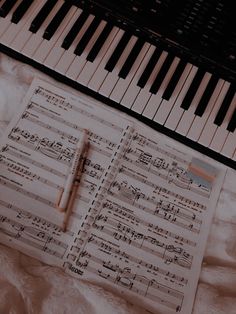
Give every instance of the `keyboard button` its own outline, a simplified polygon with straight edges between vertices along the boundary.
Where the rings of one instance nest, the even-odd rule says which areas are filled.
[[[206,88],[196,109],[194,114],[201,117],[203,114],[209,102],[211,96],[216,86],[218,81],[218,77],[217,77],[213,75],[210,79]]]
[[[87,56],[86,61],[87,61],[84,67],[79,76],[78,80],[80,84],[87,86],[89,83],[91,79],[97,70],[99,66],[99,65],[104,57],[104,56],[110,48],[111,44],[113,41],[118,32],[118,28],[117,27],[113,27],[112,31],[109,34],[100,50],[95,59],[93,62],[88,61],[88,57]],[[91,52],[93,48],[89,51]],[[104,29],[105,29],[107,25],[106,25]]]
[[[231,84],[229,89],[219,110],[214,121],[214,124],[221,126],[222,123],[225,117],[230,105],[235,94],[235,87]]]
[[[129,55],[120,71],[118,75],[119,77],[125,79],[129,73],[133,65],[141,50],[144,44],[144,41],[140,39],[138,39],[135,44]]]
[[[88,86],[91,90],[98,91],[106,77],[108,73],[108,72],[109,71],[105,70],[105,66],[112,55],[116,47],[120,41],[124,33],[124,31],[120,29],[119,30],[106,53],[105,54],[95,72],[91,78],[88,84]]]
[[[197,116],[193,114],[193,121],[187,134],[188,138],[194,141],[198,141],[200,136],[203,131],[209,117],[212,111],[215,106],[218,107],[220,106],[222,102],[228,87],[227,84],[224,84],[224,80],[220,79],[218,82],[216,87],[210,99],[207,107],[202,117]]]
[[[43,5],[41,9],[35,17],[31,23],[29,30],[30,32],[35,33],[37,32],[47,17],[53,9],[55,5],[57,2],[57,0],[47,0],[47,2]]]
[[[148,80],[144,88],[140,90],[140,92],[137,96],[131,108],[131,110],[138,113],[142,113],[147,104],[149,100],[152,95],[150,91],[150,88],[158,72],[159,72],[162,65],[166,58],[167,58],[168,54],[166,51],[163,51]]]
[[[53,36],[50,40],[44,39],[43,39],[35,52],[32,57],[32,59],[36,60],[37,62],[42,63],[44,62],[46,58],[49,54],[51,50],[54,46],[57,41],[60,37],[63,31],[73,16],[74,12],[75,14],[76,7],[74,6],[72,6],[66,16],[60,24]],[[60,3],[59,1],[61,8],[61,0]]]
[[[87,61],[93,62],[96,58],[104,44],[108,37],[112,31],[113,30],[113,26],[111,23],[107,23],[105,27],[93,46],[86,59],[87,59]]]
[[[47,27],[43,35],[43,38],[49,40],[50,40],[58,28],[59,26],[67,15],[72,5],[70,2],[64,2],[52,20]]]
[[[166,75],[172,64],[174,59],[174,55],[170,53],[169,53],[163,64],[154,81],[150,89],[150,91],[152,94],[156,94],[161,86],[163,81],[166,76]]]
[[[155,115],[154,120],[160,124],[165,124],[167,119],[171,112],[173,108],[175,102],[179,94],[180,93],[185,81],[190,73],[192,66],[191,64],[186,64],[184,68],[184,70],[179,78],[178,82],[175,88],[171,94],[171,96],[168,100],[164,99],[163,100],[163,96],[161,97],[162,99],[159,107]],[[179,62],[178,66],[180,64]],[[173,74],[172,78],[174,76]],[[176,70],[178,67],[177,65],[177,67]]]
[[[180,79],[181,75],[182,75],[187,64],[188,63],[182,60],[181,60],[178,65],[175,72],[174,73],[171,79],[162,96],[162,98],[168,101],[171,97]]]
[[[144,88],[151,74],[161,55],[161,54],[163,51],[160,47],[156,47],[155,50],[152,55],[147,65],[138,81],[137,86],[141,87],[139,88]]]
[[[122,37],[117,46],[113,52],[105,67],[105,70],[112,72],[123,52],[131,38],[131,34],[125,31]]]
[[[231,132],[235,132],[236,126],[236,108],[235,108],[229,123],[227,127],[227,130]]]
[[[10,44],[9,46],[13,49],[19,52],[21,52],[26,43],[28,42],[33,32],[29,31],[29,25],[31,21],[30,19],[29,21],[22,26],[21,30]],[[38,5],[34,11],[31,15],[32,16],[36,16],[40,11],[47,0],[43,0],[39,2]],[[21,22],[20,20],[19,25]],[[25,16],[24,17],[25,19]]]
[[[74,53],[75,48],[78,42],[83,35],[84,34],[94,18],[94,15],[89,15],[85,22],[77,34],[75,38],[72,42],[68,50],[66,50],[57,64],[55,68],[55,70],[64,75],[68,70],[70,66],[76,57],[76,56]]]
[[[29,8],[33,2],[35,0],[23,0],[21,3],[14,12],[12,16],[11,22],[17,24],[21,19]]]
[[[201,83],[206,72],[199,68],[195,76],[187,93],[181,105],[181,108],[185,109],[183,110],[188,110],[198,89]]]
[[[225,82],[221,92],[220,91],[219,97],[218,97],[216,102],[212,108],[211,112],[206,122],[198,140],[198,142],[206,147],[208,147],[209,146],[217,128],[217,126],[213,123],[217,113],[219,109],[222,104],[224,96],[225,96],[227,91],[229,87],[229,82]]]
[[[236,147],[236,132],[230,132],[229,131],[228,136],[221,151],[221,154],[227,157],[231,158],[233,157],[235,161]]]
[[[125,61],[128,57],[130,53],[130,52],[135,44],[136,40],[137,42],[137,37],[133,36],[132,36],[130,40],[126,46],[117,63],[116,66],[112,72],[109,72],[101,86],[99,90],[99,93],[105,96],[109,97],[119,78],[118,75],[120,69],[123,65]]]
[[[83,52],[88,43],[96,30],[98,27],[101,21],[100,19],[95,17],[90,25],[86,31],[83,36],[80,40],[74,52],[76,55],[80,56]]]
[[[156,46],[151,45],[146,54],[140,65],[131,82],[128,87],[128,88],[123,97],[121,100],[121,104],[127,108],[131,108],[135,100],[141,89],[137,84],[140,79],[140,78],[147,66],[156,48],[154,47]]]
[[[1,17],[5,18],[10,12],[13,8],[17,2],[17,0],[6,0],[2,5],[0,8],[0,17]]]
[[[172,130],[175,130],[185,110],[182,107],[181,109],[181,105],[185,96],[188,91],[191,84],[197,72],[198,68],[195,66],[193,66],[186,80],[185,81],[183,86],[174,104],[174,106],[170,113],[170,114],[165,124],[166,127]]]
[[[95,32],[86,46],[84,51],[83,52],[80,56],[76,56],[72,63],[71,64],[67,72],[66,71],[66,76],[74,80],[78,81],[79,79],[79,75],[86,63],[86,58],[88,54],[95,42],[98,37],[104,28],[106,24],[106,22],[105,21],[101,21]]]
[[[19,3],[15,3],[15,4],[4,18],[1,18],[0,16],[0,40],[2,35],[4,36],[5,31],[6,31],[11,24],[11,18],[14,11],[17,8],[18,4]]]
[[[81,9],[75,7],[71,10],[75,11],[72,17],[70,18],[69,22],[66,26],[51,50],[46,58],[44,62],[44,65],[48,67],[54,69],[57,64],[65,52],[66,52],[64,48],[61,47],[63,40],[70,29],[75,22],[78,17],[81,13]]]
[[[123,78],[119,78],[110,96],[110,98],[118,103],[120,102],[128,87],[136,72],[146,53],[150,45],[151,44],[145,43],[140,52],[138,56],[130,69],[128,74],[125,79]]]
[[[64,39],[62,44],[62,48],[68,50],[72,43],[74,41],[78,34],[81,29],[85,23],[85,22],[88,18],[89,14],[87,12],[83,11],[79,16],[75,22],[72,27],[69,31]]]
[[[236,98],[236,94],[235,96],[232,100],[227,112],[221,124],[216,130],[213,138],[210,144],[210,148],[215,151],[220,152],[227,138],[229,132],[227,129],[227,127],[234,110],[235,110]]]
[[[24,27],[25,24],[28,24],[37,7],[39,6],[39,2],[37,2],[35,1],[30,7],[21,19],[17,24],[13,23],[10,23],[9,27],[5,31],[1,38],[1,43],[9,47],[11,47],[11,44],[17,35],[17,34],[21,32]]]
[[[22,50],[22,54],[30,58],[33,58],[34,54],[37,54],[38,49],[41,44],[43,41],[43,34],[47,26],[55,15],[55,11],[57,11],[62,3],[62,1],[58,1],[60,2],[57,2],[54,8],[56,10],[52,10],[46,18],[43,23],[39,29],[36,33],[32,33],[31,36],[25,45]]]
[[[188,110],[185,111],[176,129],[179,134],[186,136],[187,133],[196,115],[195,116],[195,111],[203,94],[210,79],[212,75],[210,73],[206,73],[203,78],[196,93]]]
[[[157,122],[163,124],[166,120],[162,120],[162,116],[160,114],[160,119],[157,113],[161,105],[163,92],[168,84],[178,65],[180,61],[179,57],[175,57],[165,76],[159,89],[156,94],[152,94],[152,95],[144,110],[143,111],[142,115],[143,115],[148,118],[153,119]]]

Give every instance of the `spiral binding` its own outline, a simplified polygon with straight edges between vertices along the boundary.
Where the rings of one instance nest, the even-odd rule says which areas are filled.
[[[83,250],[84,245],[87,243],[89,236],[89,232],[97,216],[100,212],[102,208],[102,203],[104,196],[107,192],[109,186],[112,181],[118,170],[119,159],[121,158],[129,144],[132,138],[132,134],[134,130],[132,125],[128,125],[122,136],[119,144],[116,149],[114,153],[111,161],[102,179],[101,184],[98,188],[96,192],[93,200],[86,216],[77,235],[74,240],[74,245],[71,247],[70,252],[67,256],[67,261],[68,259],[67,265],[71,266],[70,262],[74,262],[79,259],[80,254]]]

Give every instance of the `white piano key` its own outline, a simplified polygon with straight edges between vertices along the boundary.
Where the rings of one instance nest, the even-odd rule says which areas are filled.
[[[39,29],[36,33],[32,33],[31,37],[29,39],[23,48],[21,52],[22,52],[22,54],[28,57],[32,58],[32,57],[37,50],[43,40],[43,35],[45,30],[47,26],[53,18],[59,9],[63,2],[61,0],[57,2],[54,8],[49,14]]]
[[[198,141],[199,138],[203,130],[208,118],[212,111],[213,107],[217,107],[217,109],[222,102],[225,96],[229,86],[224,80],[220,79],[217,84],[215,89],[211,97],[208,105],[202,117],[196,116],[195,117],[191,126],[187,134],[188,138],[194,141]]]
[[[233,160],[236,161],[236,147],[235,150],[233,157]]]
[[[215,134],[211,142],[209,147],[213,150],[219,152],[220,152],[224,144],[229,133],[229,132],[227,129],[228,124],[233,113],[235,108],[236,100],[236,95],[235,95],[232,101],[221,126],[218,126],[216,130]]]
[[[108,74],[106,77],[99,90],[99,93],[103,95],[108,97],[111,93],[119,78],[118,74],[120,70],[128,56],[130,52],[138,38],[136,36],[132,36],[121,55],[113,71],[108,73]]]
[[[157,74],[160,70],[160,69],[168,54],[166,51],[163,51],[150,76],[146,84],[143,89],[141,89],[139,94],[137,96],[131,108],[131,110],[138,113],[142,113],[145,107],[149,100],[152,95],[149,91]]]
[[[147,51],[151,44],[145,43],[135,61],[129,73],[125,79],[121,78],[120,77],[110,96],[110,98],[118,103],[120,102],[131,81],[135,74]]]
[[[70,7],[69,11],[55,32],[50,40],[44,39],[43,40],[34,54],[33,54],[32,58],[38,62],[43,63],[46,58],[57,41],[62,34],[63,31],[73,16],[76,10],[76,8],[77,7],[74,6]]]
[[[148,50],[136,73],[135,74],[124,95],[121,100],[121,104],[127,108],[131,108],[132,105],[135,100],[141,89],[137,84],[148,63],[150,59],[156,48],[155,46],[151,45]]]
[[[34,16],[35,11],[40,5],[37,1],[33,2],[24,15],[21,19],[17,24],[13,23],[10,24],[7,30],[6,30],[1,38],[1,43],[9,47],[11,42],[12,42],[19,32],[21,32],[24,25],[28,23],[31,18],[33,14]]]
[[[181,90],[176,100],[168,118],[165,124],[166,127],[172,130],[175,130],[185,110],[182,107],[181,109],[181,105],[186,94],[197,72],[198,68],[195,66],[193,66],[186,80],[183,85]]]
[[[223,87],[222,90],[222,91],[217,99],[216,103],[213,105],[212,110],[202,131],[198,140],[199,143],[207,147],[209,146],[212,139],[214,135],[217,128],[217,125],[214,124],[214,121],[218,111],[222,103],[224,98],[223,96],[225,96],[229,86],[230,85],[229,82],[226,82]]]
[[[14,39],[9,46],[13,49],[19,52],[20,52],[28,41],[32,34],[32,33],[33,32],[29,31],[30,25],[33,19],[39,12],[46,2],[48,0],[42,0],[42,1],[38,3],[41,5],[37,6],[37,7],[30,21],[30,23],[25,23],[21,30]]]
[[[161,117],[156,116],[156,113],[163,99],[161,97],[169,82],[177,66],[180,61],[181,60],[177,57],[175,57],[168,71],[167,72],[165,77],[161,84],[161,85],[157,93],[152,95],[144,110],[143,111],[142,115],[151,119],[154,119],[154,121],[163,123],[161,119]]]
[[[109,48],[102,59],[97,69],[90,80],[88,84],[88,87],[93,90],[97,92],[105,79],[108,73],[107,69],[106,71],[105,68],[106,64],[112,55],[117,45],[121,39],[125,31],[120,29],[112,42],[111,46]]]
[[[160,124],[165,124],[166,121],[168,116],[169,115],[178,96],[181,91],[182,88],[186,79],[191,71],[192,65],[188,63],[185,67],[185,68],[169,100],[162,100],[161,104],[154,118],[154,121],[158,122]]]
[[[176,129],[177,133],[178,133],[185,136],[188,132],[196,115],[194,113],[202,96],[209,81],[212,75],[213,74],[211,74],[207,72],[204,76],[200,85],[196,93],[190,106],[188,110],[186,110],[181,118],[178,125]]]
[[[222,149],[221,150],[221,154],[227,157],[231,158],[235,155],[236,145],[236,132],[229,132],[229,133]]]
[[[72,8],[74,12],[72,16],[69,21],[69,22],[66,26],[58,39],[49,53],[44,62],[44,65],[48,67],[53,69],[56,65],[64,53],[65,53],[65,49],[61,47],[62,44],[64,39],[80,15],[82,11],[81,9],[74,7]]]
[[[14,12],[17,7],[18,7],[19,3],[17,2],[13,7],[5,18],[0,17],[0,42],[1,40],[1,36],[5,34],[6,30],[8,29],[11,24],[12,13]]]
[[[95,72],[105,54],[110,48],[110,46],[112,42],[117,34],[119,29],[117,27],[113,27],[113,28],[103,45],[98,54],[93,62],[87,61],[85,65],[78,78],[79,83],[85,86],[88,85],[89,82],[91,78]]]
[[[60,73],[64,75],[66,75],[65,74],[74,60],[76,56],[74,53],[74,51],[78,43],[84,34],[95,17],[94,15],[89,15],[89,16],[80,30],[77,35],[75,39],[67,51],[66,49],[64,53],[58,62],[55,67],[55,70]]]
[[[86,63],[86,58],[88,54],[95,42],[98,37],[102,31],[106,24],[106,22],[105,21],[101,21],[99,25],[88,43],[83,52],[80,56],[76,56],[76,57],[70,66],[67,72],[66,71],[66,76],[74,80],[77,80],[78,82],[77,78],[82,70],[84,66]]]

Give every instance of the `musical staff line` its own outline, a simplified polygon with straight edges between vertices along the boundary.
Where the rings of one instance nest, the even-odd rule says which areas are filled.
[[[22,130],[18,127],[13,128],[8,137],[10,139],[17,143],[18,143],[28,148],[41,153],[51,158],[56,159],[60,162],[66,164],[70,162],[74,153],[74,148],[64,147],[62,143],[54,140],[51,140],[45,137],[41,138],[40,139],[38,135],[32,134],[28,131]],[[90,150],[95,151],[107,157],[111,157],[111,153],[108,152],[103,149],[98,147],[92,143],[90,145]]]
[[[164,155],[170,157],[170,158],[187,165],[189,164],[189,161],[186,160],[175,155],[176,154],[171,153],[168,151],[160,148],[161,145],[160,144],[155,142],[151,139],[144,136],[137,132],[132,136],[132,141],[135,142],[137,142],[138,145],[142,147],[146,146],[151,148],[153,150],[163,154]],[[173,149],[172,147],[171,149]]]
[[[194,201],[179,194],[165,188],[161,186],[156,184],[148,179],[147,177],[143,177],[141,176],[136,172],[132,169],[130,169],[123,165],[121,165],[118,172],[123,173],[128,177],[131,178],[135,179],[136,181],[140,181],[144,183],[148,186],[153,188],[153,189],[159,193],[162,193],[169,196],[173,197],[178,200],[184,201],[186,204],[194,206],[198,210],[206,210],[206,206],[200,203]]]
[[[1,223],[0,232],[11,238],[15,239],[37,249],[62,259],[68,247],[68,245],[58,240],[54,239],[51,235],[44,232],[39,229],[32,227],[25,226],[13,220],[2,215],[0,215],[0,221]],[[3,228],[4,223],[8,224],[11,228],[11,230]],[[50,248],[50,246],[54,247],[54,245],[57,249]]]
[[[131,291],[135,292],[139,295],[147,297],[149,299],[164,305],[169,308],[177,312],[181,310],[184,295],[178,291],[174,292],[173,289],[166,290],[169,289],[161,285],[155,280],[150,280],[143,276],[135,274],[128,269],[118,269],[117,272],[112,271],[108,271],[106,267],[104,271],[104,265],[99,263],[94,262],[95,265],[93,266],[86,260],[80,263],[80,268],[85,268],[89,272],[95,274],[104,279]],[[170,296],[171,292],[175,296]],[[153,292],[148,292],[151,290]]]
[[[26,156],[17,152],[15,147],[8,145],[2,149],[2,152],[7,152],[8,155],[15,157],[19,160],[21,160],[37,167],[55,175],[62,178],[65,178],[65,174],[59,171],[48,166],[43,163],[33,160],[33,159]]]
[[[118,242],[121,241],[127,243],[127,244],[158,257],[164,260],[165,264],[169,264],[173,263],[181,267],[191,269],[193,256],[189,254],[180,247],[175,247],[172,245],[169,246],[159,241],[152,237],[146,236],[141,233],[137,233],[135,237],[135,234],[127,235],[128,232],[122,231],[117,228],[113,228],[108,225],[99,225],[95,222],[93,225],[95,229],[99,230],[105,235],[111,236],[112,238]],[[144,244],[145,240],[149,244],[154,248],[152,248]],[[167,253],[173,253],[173,256],[169,254]],[[158,248],[161,251],[157,251]]]
[[[43,115],[44,116],[48,117],[73,129],[78,130],[81,132],[82,132],[83,128],[79,127],[78,124],[75,124],[68,121],[56,115],[55,115],[48,111],[42,110],[41,105],[39,108],[39,105],[35,103],[32,102],[28,107],[29,108],[33,111],[34,111]],[[91,131],[88,131],[88,137],[90,141],[91,142],[96,141],[99,137],[99,142],[107,145],[106,149],[107,148],[111,149],[115,147],[117,145],[113,142],[112,142],[101,136],[96,135],[96,134]],[[72,135],[70,135],[65,136],[64,134],[64,136],[70,138],[68,137]],[[74,140],[73,139],[71,136],[70,139]],[[79,139],[75,139],[76,141]]]
[[[174,233],[167,230],[139,217],[133,213],[131,214],[129,213],[127,209],[122,206],[121,206],[116,203],[112,203],[112,202],[108,200],[103,203],[103,208],[107,208],[108,209],[108,213],[114,214],[115,213],[117,218],[117,214],[122,218],[127,220],[127,219],[136,226],[140,226],[147,227],[150,232],[154,232],[154,233],[165,237],[169,237],[182,243],[184,243],[193,247],[197,246],[196,245],[196,242],[192,241]],[[111,217],[104,214],[102,213],[97,216],[96,220],[101,220],[106,221]]]
[[[191,178],[187,176],[188,171],[183,169],[177,168],[175,164],[170,165],[169,163],[165,164],[164,160],[160,157],[156,157],[153,159],[151,154],[145,152],[140,149],[140,153],[131,149],[127,149],[124,156],[126,162],[131,164],[135,163],[139,168],[141,168],[149,173],[151,173],[160,177],[168,182],[177,186],[182,189],[186,189],[190,190],[195,193],[205,197],[209,198],[211,190],[203,186],[199,186],[199,184],[194,182]],[[136,160],[128,156],[138,157]],[[149,157],[142,157],[142,153],[144,156],[145,154]],[[160,168],[160,171],[155,170]],[[161,170],[164,172],[162,174]]]
[[[106,239],[99,237],[95,234],[92,233],[87,242],[91,242],[98,247],[100,251],[104,252],[110,256],[112,253],[114,258],[116,258],[124,260],[129,260],[129,262],[131,262],[135,263],[136,267],[140,268],[140,265],[144,267],[149,273],[153,271],[154,272],[166,278],[167,276],[170,280],[177,281],[180,285],[185,285],[189,282],[186,278],[179,276],[174,273],[170,272],[170,271],[153,264],[147,262],[140,258],[138,258],[130,254],[115,247],[113,243],[108,242]],[[83,251],[79,254],[83,255]]]
[[[95,121],[101,123],[99,124],[104,125],[111,128],[112,129],[121,133],[123,130],[119,125],[115,125],[106,120],[102,119],[95,115],[90,113],[84,109],[79,108],[79,107],[68,102],[66,103],[66,107],[80,114],[91,118]],[[46,98],[46,99],[50,98],[50,94],[52,94],[51,92],[47,90],[46,94],[45,91],[44,93],[42,87],[39,87],[36,94],[38,94]],[[80,103],[86,105],[84,106],[88,106],[88,103],[86,103],[82,100],[80,98]],[[61,105],[64,103],[62,102],[59,104]],[[56,97],[58,97],[57,94]],[[64,102],[65,104],[65,99]]]
[[[53,235],[54,234],[58,236],[62,234],[61,226],[55,224],[47,220],[46,219],[31,213],[10,203],[6,202],[1,199],[0,200],[0,206],[1,206],[10,211],[14,212],[14,215],[15,213],[17,219],[22,219],[28,221],[34,226],[34,225],[44,230],[51,231]],[[74,232],[67,230],[66,232],[69,236],[73,236]]]

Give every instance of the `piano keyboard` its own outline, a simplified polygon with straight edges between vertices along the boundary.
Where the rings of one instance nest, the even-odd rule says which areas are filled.
[[[229,166],[236,169],[236,102],[235,83],[226,80],[186,60],[158,44],[153,45],[131,32],[120,28],[112,23],[90,13],[69,1],[57,0],[0,0],[0,45],[1,51],[24,61],[51,75],[55,78],[81,90],[108,104],[125,111],[156,129]]]

